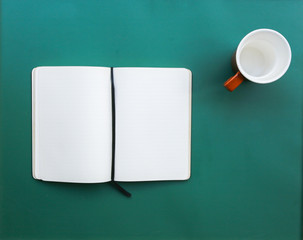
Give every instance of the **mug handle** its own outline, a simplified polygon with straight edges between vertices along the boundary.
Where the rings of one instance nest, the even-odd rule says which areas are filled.
[[[244,81],[244,76],[238,71],[235,75],[231,77],[224,83],[224,87],[228,90],[232,92],[233,91]]]

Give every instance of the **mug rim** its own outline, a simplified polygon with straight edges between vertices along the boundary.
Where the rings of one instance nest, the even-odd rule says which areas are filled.
[[[263,84],[274,82],[283,76],[289,68],[292,56],[291,49],[289,44],[285,37],[280,33],[276,31],[271,29],[261,28],[262,29],[257,29],[247,34],[240,42],[237,48],[236,53],[236,63],[239,70],[244,77],[249,80],[256,83]],[[271,73],[259,77],[253,76],[245,72],[239,62],[240,53],[239,49],[241,48],[245,41],[253,35],[257,33],[258,32],[270,32],[274,34],[280,38],[285,44],[287,48],[288,52],[288,59],[287,63],[279,75],[278,75],[274,78],[264,81],[265,80],[260,81],[261,78],[263,78],[269,74]]]

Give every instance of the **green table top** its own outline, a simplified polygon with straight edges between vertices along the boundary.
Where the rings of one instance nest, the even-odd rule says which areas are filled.
[[[31,0],[25,1],[1,0],[1,11],[0,147],[0,239],[234,239],[300,239],[301,231],[302,127],[303,25],[303,1],[243,1],[239,0],[219,1],[111,1],[57,0],[47,1]],[[192,175],[189,181],[179,182],[148,182],[123,184],[133,195],[131,199],[126,198],[108,184],[94,184],[90,185],[55,183],[48,183],[34,180],[31,175],[31,69],[37,66],[54,66],[52,65],[183,67],[191,69],[193,74],[192,157]],[[227,78],[231,76],[230,58],[240,40],[249,32],[259,28],[271,28],[280,32],[290,41],[293,57],[289,70],[280,80],[272,84],[262,85],[246,82],[233,93],[226,91],[222,85]]]

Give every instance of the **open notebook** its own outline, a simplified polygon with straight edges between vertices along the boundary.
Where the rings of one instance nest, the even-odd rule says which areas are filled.
[[[40,180],[62,182],[95,183],[111,181],[146,181],[169,180],[185,180],[190,177],[191,121],[191,72],[183,68],[121,68],[93,67],[36,67],[32,73],[32,100],[33,116],[32,120],[33,138],[33,177]]]

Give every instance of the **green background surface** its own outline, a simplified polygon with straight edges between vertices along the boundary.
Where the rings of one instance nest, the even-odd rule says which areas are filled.
[[[0,128],[0,239],[276,239],[300,239],[301,231],[302,126],[303,34],[303,1],[222,1],[112,1],[30,0],[26,1],[2,0],[1,5],[1,35]],[[186,67],[193,71],[192,150],[192,176],[188,182],[147,182],[122,184],[134,195],[129,200],[107,184],[95,184],[89,185],[41,182],[33,179],[31,173],[31,69],[37,66],[53,66],[58,65],[111,66]],[[233,93],[226,91],[222,85],[227,78],[231,76],[230,58],[240,40],[249,32],[259,28],[271,28],[280,32],[290,41],[293,57],[289,70],[280,80],[272,84],[262,85],[246,82]]]

